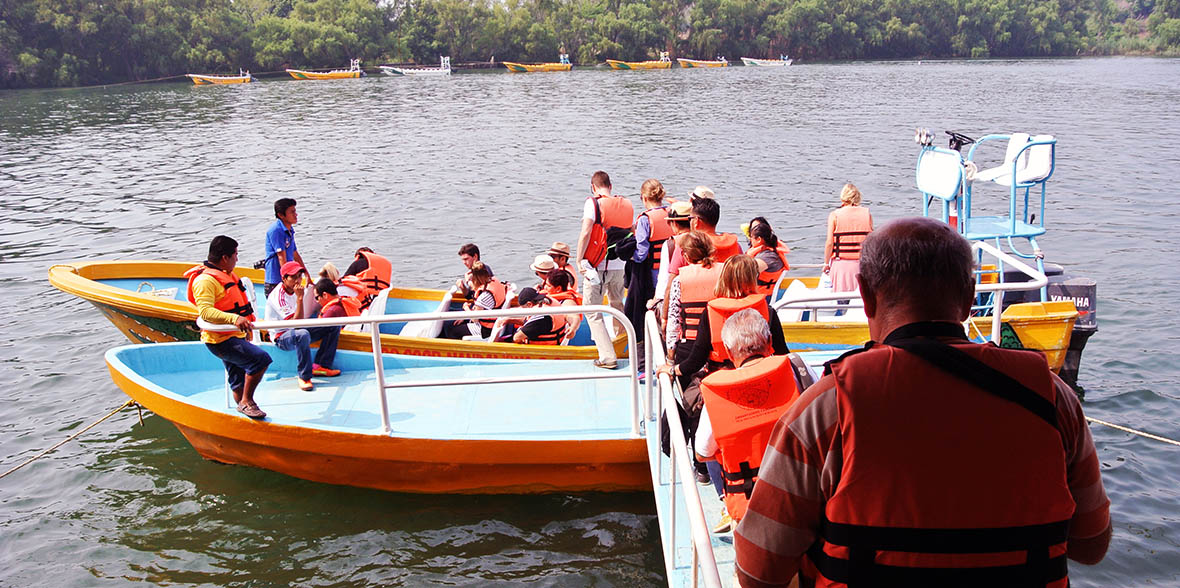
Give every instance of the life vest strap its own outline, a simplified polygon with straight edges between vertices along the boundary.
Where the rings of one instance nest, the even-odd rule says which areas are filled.
[[[758,475],[759,469],[758,467],[751,468],[749,461],[744,461],[739,464],[739,471],[735,472],[728,472],[723,470],[723,474],[726,481],[724,487],[725,493],[732,494],[744,493],[748,500],[751,496]],[[728,482],[739,482],[735,484],[731,484]]]
[[[1044,588],[1047,584],[1066,578],[1068,574],[1066,556],[1049,557],[1034,557],[1032,551],[1027,563],[1003,566],[955,568],[923,568],[886,565],[875,563],[875,551],[863,549],[850,549],[850,559],[846,560],[828,555],[822,548],[822,541],[816,541],[808,551],[809,558],[823,577],[835,582],[846,584],[851,588],[886,586],[950,586],[976,588],[989,588],[997,586]]]
[[[226,312],[243,316],[249,316],[253,314],[254,310],[251,304],[247,302],[246,304],[236,303],[231,308],[224,310]]]
[[[845,231],[833,233],[834,243],[834,247],[833,254],[837,256],[841,253],[860,253],[863,239],[869,235],[871,231]],[[850,242],[842,242],[843,237],[860,237],[862,241]]]

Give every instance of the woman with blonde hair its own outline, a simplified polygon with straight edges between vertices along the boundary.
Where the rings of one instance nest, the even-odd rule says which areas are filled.
[[[833,292],[849,292],[858,290],[856,278],[859,268],[859,261],[861,244],[873,228],[872,218],[868,208],[861,205],[862,196],[859,190],[852,183],[846,183],[840,194],[841,206],[831,212],[828,218],[823,271],[831,276]]]
[[[664,201],[666,195],[663,185],[655,178],[646,180],[642,185],[640,191],[645,210],[637,216],[633,231],[637,248],[628,263],[629,271],[626,297],[623,310],[635,327],[638,341],[642,341],[644,336],[643,321],[648,307],[648,303],[655,295],[655,289],[666,240],[672,236],[672,229],[667,219],[669,210]]]

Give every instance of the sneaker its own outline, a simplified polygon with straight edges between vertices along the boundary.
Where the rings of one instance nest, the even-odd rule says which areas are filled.
[[[696,481],[700,484],[705,485],[709,485],[712,483],[708,471],[704,472],[697,470],[695,474]]]
[[[617,369],[618,365],[616,360],[607,360],[597,359],[593,361],[593,366],[612,370]]]
[[[314,390],[314,384],[309,380],[299,379],[299,388],[303,391],[310,391]]]
[[[730,532],[734,526],[734,522],[728,512],[723,510],[722,516],[718,524],[712,529],[712,533],[718,534]]]
[[[318,364],[313,364],[313,376],[324,377],[333,377],[337,376],[342,372],[338,369],[328,368],[321,366]]]

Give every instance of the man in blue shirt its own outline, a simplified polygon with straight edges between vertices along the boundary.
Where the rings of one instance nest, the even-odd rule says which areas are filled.
[[[306,267],[302,258],[298,251],[295,243],[293,227],[297,222],[296,200],[289,198],[283,198],[276,201],[274,205],[276,220],[268,229],[265,242],[266,257],[265,264],[265,293],[268,297],[270,293],[281,281],[280,268],[288,261],[296,261],[301,265]]]

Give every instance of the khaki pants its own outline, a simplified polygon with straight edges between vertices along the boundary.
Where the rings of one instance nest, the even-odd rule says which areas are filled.
[[[585,305],[593,305],[602,304],[604,292],[609,299],[610,306],[620,311],[623,311],[624,275],[624,268],[619,268],[600,272],[601,283],[593,285],[583,278],[583,300]],[[605,361],[613,361],[617,359],[612,340],[603,317],[600,313],[588,313],[586,318],[590,328],[592,338],[595,342],[600,360]]]

